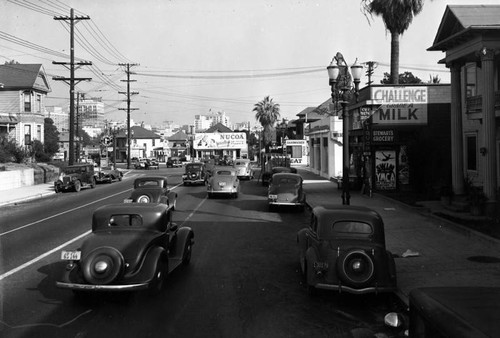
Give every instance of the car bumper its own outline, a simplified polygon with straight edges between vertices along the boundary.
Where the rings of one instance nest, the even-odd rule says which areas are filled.
[[[346,292],[354,294],[382,293],[391,292],[397,291],[395,287],[380,287],[372,286],[374,287],[357,288],[353,288],[348,286],[333,284],[318,283],[312,286],[316,287],[314,288],[335,291],[342,292]]]
[[[126,284],[122,285],[103,285],[83,284],[63,282],[56,282],[56,286],[60,288],[85,291],[128,291],[143,290],[149,288],[149,283]]]
[[[204,184],[205,182],[205,180],[203,179],[192,180],[188,179],[184,179],[183,182],[186,183],[198,184],[200,183]]]
[[[273,201],[269,201],[269,204],[272,205],[290,206],[304,206],[305,204],[306,203],[300,202],[291,202]]]

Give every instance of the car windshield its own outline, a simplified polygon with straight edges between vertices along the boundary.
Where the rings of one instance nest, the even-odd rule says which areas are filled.
[[[340,222],[336,222],[332,225],[332,229],[334,233],[339,234],[370,234],[372,233],[372,229],[371,225],[363,222],[351,221],[338,221]]]
[[[133,215],[126,214],[123,214],[119,215],[112,215],[109,220],[109,226],[135,227],[139,227],[142,226],[142,217],[139,215],[131,214]]]
[[[186,170],[200,170],[201,168],[201,164],[190,164],[192,165],[188,165],[186,168]]]
[[[87,171],[87,167],[67,167],[64,171],[65,173],[70,174],[78,173]]]

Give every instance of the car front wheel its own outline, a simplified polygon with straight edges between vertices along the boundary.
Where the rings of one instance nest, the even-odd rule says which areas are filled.
[[[190,262],[191,257],[192,253],[192,242],[191,238],[189,238],[186,243],[185,246],[182,260],[182,264],[184,265],[188,265]]]
[[[75,180],[74,187],[75,192],[79,192],[81,189],[81,183],[78,179],[76,182]]]
[[[163,290],[165,282],[168,272],[168,264],[166,260],[161,257],[160,257],[157,263],[157,267],[155,273],[154,279],[150,292],[153,295],[157,295]]]

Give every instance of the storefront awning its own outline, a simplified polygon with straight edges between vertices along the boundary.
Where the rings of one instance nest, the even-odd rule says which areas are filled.
[[[17,118],[13,116],[0,116],[0,124],[17,124],[18,122]]]

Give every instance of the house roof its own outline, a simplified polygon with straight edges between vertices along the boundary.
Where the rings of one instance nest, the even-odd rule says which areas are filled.
[[[51,89],[44,70],[42,64],[6,64],[4,65],[0,65],[0,81],[3,85],[3,90],[35,89],[47,93],[51,91]]]
[[[139,126],[132,126],[131,129],[133,133],[133,138],[136,139],[161,139],[161,136],[157,134],[152,131]]]
[[[308,107],[295,115],[298,116],[300,120],[304,119],[305,121],[307,118],[308,122],[310,122],[315,121],[323,118],[323,116],[319,114],[318,113],[318,107]]]
[[[213,132],[227,133],[234,132],[229,128],[220,123],[218,123],[216,124],[205,131],[205,133],[215,133]]]
[[[426,49],[430,51],[445,51],[459,44],[463,44],[465,40],[469,40],[478,33],[484,33],[490,31],[500,31],[500,5],[448,5],[445,11],[432,46]]]
[[[179,131],[173,135],[167,138],[168,141],[186,141],[188,138],[187,134],[183,131],[181,130]]]

